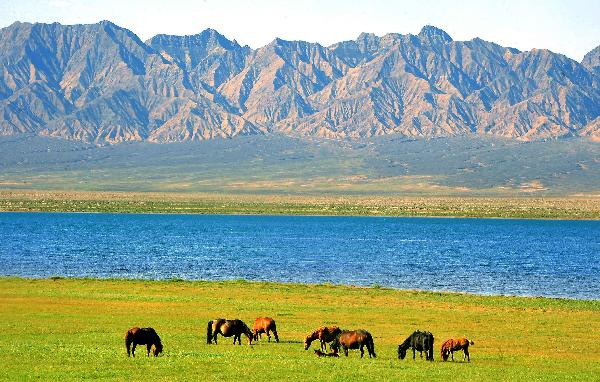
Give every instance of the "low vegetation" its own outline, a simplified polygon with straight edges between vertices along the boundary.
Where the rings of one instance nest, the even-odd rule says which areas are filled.
[[[553,219],[600,219],[600,198],[594,197],[550,198],[452,197],[400,197],[334,196],[306,196],[211,194],[143,193],[11,191],[0,191],[0,211],[83,212],[154,213],[234,214],[311,215],[431,216],[448,217],[548,218]]]
[[[52,279],[0,278],[0,370],[0,379],[11,380],[45,379],[62,381],[88,379],[121,380],[331,380],[412,380],[435,381],[496,380],[542,380],[546,381],[595,380],[600,373],[600,354],[596,350],[600,341],[600,301],[487,296],[394,290],[383,288],[363,288],[328,285],[302,285],[230,281],[226,282],[65,279],[56,277]],[[357,351],[351,351],[349,358],[317,358],[312,350],[304,351],[302,342],[305,335],[322,324],[335,324],[348,329],[365,328],[373,334],[377,359],[360,359]],[[233,345],[230,338],[220,340],[218,345],[206,345],[206,322],[216,317],[239,318],[251,325],[255,317],[270,316],[276,320],[281,343],[269,343],[264,339],[249,347],[245,338],[241,346]],[[141,350],[136,358],[127,358],[123,334],[133,326],[153,326],[160,335],[164,346],[163,356],[146,358]],[[416,329],[429,330],[435,335],[434,363],[409,356],[404,360],[397,360],[397,345]],[[439,348],[444,339],[467,335],[475,344],[470,348],[471,363],[461,362],[462,354],[455,354],[456,362],[441,362]]]

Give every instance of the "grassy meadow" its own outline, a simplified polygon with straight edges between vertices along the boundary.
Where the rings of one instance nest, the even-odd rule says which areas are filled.
[[[212,282],[70,279],[36,279],[0,278],[0,380],[73,380],[92,379],[115,380],[247,380],[251,381],[288,380],[340,381],[345,380],[412,380],[437,381],[542,380],[546,381],[597,380],[600,373],[600,301],[488,296],[322,285],[277,284],[238,281]],[[303,336],[322,324],[336,324],[344,328],[365,328],[374,335],[377,359],[360,359],[358,351],[351,351],[349,357],[319,359],[310,351],[303,351]],[[272,316],[277,322],[281,343],[268,343],[265,338],[249,347],[245,338],[241,346],[233,345],[231,339],[220,339],[218,345],[206,345],[206,322],[216,317],[239,318],[251,325],[255,317]],[[142,356],[143,350],[138,348],[138,358],[127,358],[124,346],[123,333],[132,326],[152,326],[158,331],[165,347],[164,354],[157,358]],[[397,360],[396,346],[415,329],[429,330],[435,334],[435,362],[431,363],[418,359]],[[476,343],[471,348],[471,363],[462,362],[462,353],[456,355],[456,362],[442,362],[438,353],[443,339],[465,335]]]

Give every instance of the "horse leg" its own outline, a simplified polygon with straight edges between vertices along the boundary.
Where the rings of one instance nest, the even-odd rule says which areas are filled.
[[[132,345],[132,349],[131,352],[133,357],[135,357],[135,350],[137,345],[135,341],[134,341]]]
[[[470,358],[468,348],[464,348],[464,358],[465,358],[469,361],[467,362],[470,362]],[[464,361],[464,359],[462,360]]]
[[[361,344],[360,347],[361,358],[363,358],[364,353],[363,346],[364,348],[364,344]]]
[[[147,345],[147,357],[148,355],[148,358],[151,351],[152,345],[153,344],[149,343]]]
[[[268,342],[270,342],[271,338],[270,330],[268,328],[266,331],[266,334],[268,338]]]
[[[451,356],[452,361],[454,361],[453,354],[453,350],[450,350]]]
[[[413,352],[413,360],[415,360],[416,356],[416,352],[414,347],[412,348]]]
[[[276,330],[274,329],[273,331],[274,337],[277,343],[279,343],[279,340],[278,335]]]
[[[327,349],[326,347],[326,343],[325,341],[321,339],[320,342],[321,346],[321,350],[324,351],[328,350]]]
[[[344,352],[346,357],[348,357],[348,347],[344,346]]]

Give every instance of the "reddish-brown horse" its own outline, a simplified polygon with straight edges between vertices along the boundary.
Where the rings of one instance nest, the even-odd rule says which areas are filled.
[[[256,342],[262,334],[262,333],[266,333],[269,343],[271,338],[271,332],[272,332],[277,343],[279,340],[277,332],[275,321],[269,317],[260,317],[255,320],[253,327],[254,339]]]
[[[336,326],[327,327],[323,326],[318,329],[310,334],[306,336],[304,343],[305,350],[308,350],[312,342],[318,339],[321,345],[321,350],[326,350],[326,343],[333,341],[336,337],[338,335],[342,332],[340,328]]]
[[[452,361],[454,361],[453,352],[463,350],[464,354],[463,362],[466,358],[470,363],[470,358],[468,349],[470,345],[474,345],[474,342],[469,340],[465,337],[454,339],[449,339],[444,342],[441,347],[441,356],[444,361],[447,361],[449,354],[451,357]]]
[[[160,338],[156,332],[153,328],[144,328],[134,327],[127,331],[125,335],[125,343],[127,351],[128,357],[130,354],[135,357],[135,350],[137,345],[147,345],[147,355],[149,355],[153,345],[154,347],[153,352],[154,356],[158,356],[163,350],[163,346],[161,342]],[[131,344],[132,346],[130,351]]]
[[[362,358],[364,354],[363,346],[366,346],[370,357],[376,357],[372,335],[366,330],[359,329],[354,331],[344,331],[336,337],[331,346],[332,349],[336,352],[342,347],[346,356],[348,356],[348,349],[360,349],[361,357]]]
[[[241,346],[241,335],[245,334],[251,345],[253,338],[253,334],[249,327],[242,321],[238,319],[231,320],[221,319],[216,319],[208,322],[207,331],[207,344],[211,344],[213,342],[217,345],[217,335],[220,334],[225,337],[229,337],[234,336],[234,345],[237,341]]]

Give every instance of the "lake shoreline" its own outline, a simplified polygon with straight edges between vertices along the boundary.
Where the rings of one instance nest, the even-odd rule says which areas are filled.
[[[317,288],[321,287],[328,288],[336,288],[352,290],[379,290],[411,294],[426,295],[445,295],[449,297],[458,297],[482,299],[488,298],[537,300],[542,302],[545,300],[557,302],[583,302],[600,303],[600,298],[583,298],[558,296],[502,294],[482,293],[460,291],[444,290],[412,289],[406,289],[398,288],[376,284],[369,286],[363,285],[332,283],[327,282],[323,283],[299,282],[273,281],[238,279],[223,279],[219,280],[170,278],[171,279],[112,277],[81,277],[61,276],[39,277],[31,277],[15,275],[0,275],[0,280],[8,281],[12,280],[31,281],[60,281],[105,282],[144,283],[189,284],[190,286],[211,284],[220,285],[229,285],[248,284],[255,287],[274,287],[293,288],[298,287]]]

